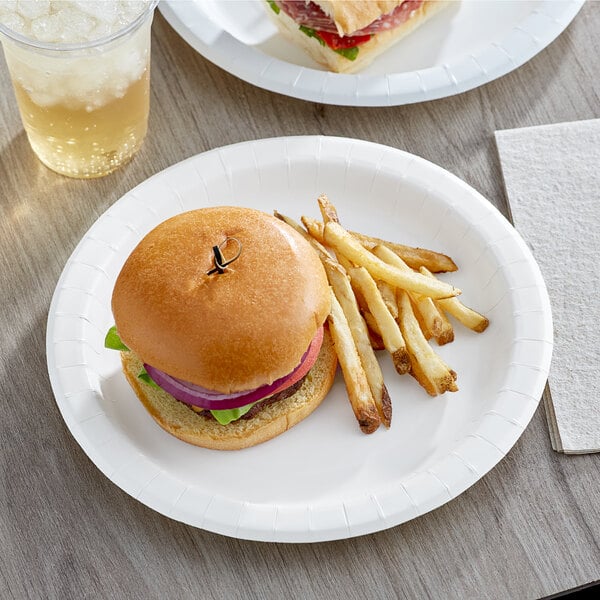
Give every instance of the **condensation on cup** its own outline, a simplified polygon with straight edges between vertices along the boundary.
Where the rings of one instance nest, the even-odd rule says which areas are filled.
[[[64,175],[77,178],[88,178],[106,175],[130,159],[140,147],[146,134],[149,108],[150,32],[152,17],[158,0],[112,1],[0,0],[0,36],[24,127],[32,148],[40,160],[51,169]]]

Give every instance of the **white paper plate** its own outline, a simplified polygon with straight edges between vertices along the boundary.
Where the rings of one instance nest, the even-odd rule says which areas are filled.
[[[232,145],[198,155],[155,175],[121,198],[91,227],[69,259],[59,281],[50,307],[47,334],[48,369],[57,403],[73,436],[102,472],[131,496],[173,519],[222,534],[255,540],[303,542],[338,539],[376,531],[410,520],[456,497],[499,462],[520,436],[535,411],[547,377],[552,347],[552,331],[549,301],[539,269],[519,235],[490,203],[458,178],[423,159],[389,147],[351,139],[312,136],[269,139]],[[114,281],[129,252],[151,228],[176,213],[207,205],[240,204],[270,212],[275,208],[297,219],[303,214],[318,216],[316,197],[327,191],[346,226],[381,237],[440,250],[452,256],[461,268],[446,278],[463,290],[464,302],[488,315],[492,323],[484,334],[475,334],[457,325],[456,340],[438,351],[457,372],[460,391],[431,399],[410,376],[399,377],[385,356],[381,359],[394,410],[392,427],[367,436],[359,431],[340,376],[326,400],[310,417],[276,439],[250,449],[225,453],[194,447],[172,437],[157,426],[130,389],[120,369],[118,353],[103,348],[104,335],[113,322],[109,305]]]
[[[210,61],[243,80],[265,89],[301,99],[328,104],[359,106],[393,106],[441,98],[469,90],[493,80],[524,64],[553,41],[568,25],[583,5],[584,0],[463,0],[442,11],[414,33],[401,41],[360,74],[346,75],[327,72],[281,36],[265,12],[263,0],[162,0],[159,8],[173,28],[195,49]]]

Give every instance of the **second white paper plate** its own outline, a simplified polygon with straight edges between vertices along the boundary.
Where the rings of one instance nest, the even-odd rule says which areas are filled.
[[[570,24],[585,0],[461,0],[453,3],[381,56],[369,67],[359,74],[352,75],[327,72],[281,36],[265,11],[265,0],[163,0],[159,6],[162,13],[176,31],[196,50],[210,61],[236,76],[259,87],[300,99],[329,104],[357,106],[387,106],[407,104],[449,96],[475,88],[508,73],[526,62],[551,43]]]

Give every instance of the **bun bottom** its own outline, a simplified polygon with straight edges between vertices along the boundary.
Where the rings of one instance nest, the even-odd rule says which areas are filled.
[[[236,450],[256,445],[278,436],[311,414],[320,404],[332,386],[336,371],[337,359],[331,337],[326,326],[322,347],[316,362],[306,377],[300,389],[290,397],[266,406],[256,415],[249,419],[240,419],[227,425],[221,425],[217,421],[198,414],[163,390],[150,386],[138,378],[143,366],[142,361],[132,352],[121,352],[121,359],[124,372],[129,383],[148,412],[165,431],[184,441],[201,447],[220,450]]]
[[[316,39],[309,37],[300,30],[298,24],[282,11],[276,16],[271,8],[265,3],[267,11],[277,25],[283,36],[304,50],[311,58],[332,72],[352,74],[366,67],[378,56],[416,29],[441,10],[450,4],[450,0],[425,0],[421,6],[415,11],[409,20],[394,29],[376,34],[367,42],[360,46],[357,58],[352,61],[340,55],[328,47],[320,44]]]

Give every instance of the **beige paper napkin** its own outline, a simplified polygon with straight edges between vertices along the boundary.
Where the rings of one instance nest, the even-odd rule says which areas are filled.
[[[585,121],[499,131],[495,134],[509,204],[515,226],[530,247],[540,267],[548,288],[554,321],[554,350],[549,379],[549,390],[543,395],[553,449],[567,453],[600,452],[600,119]]]

